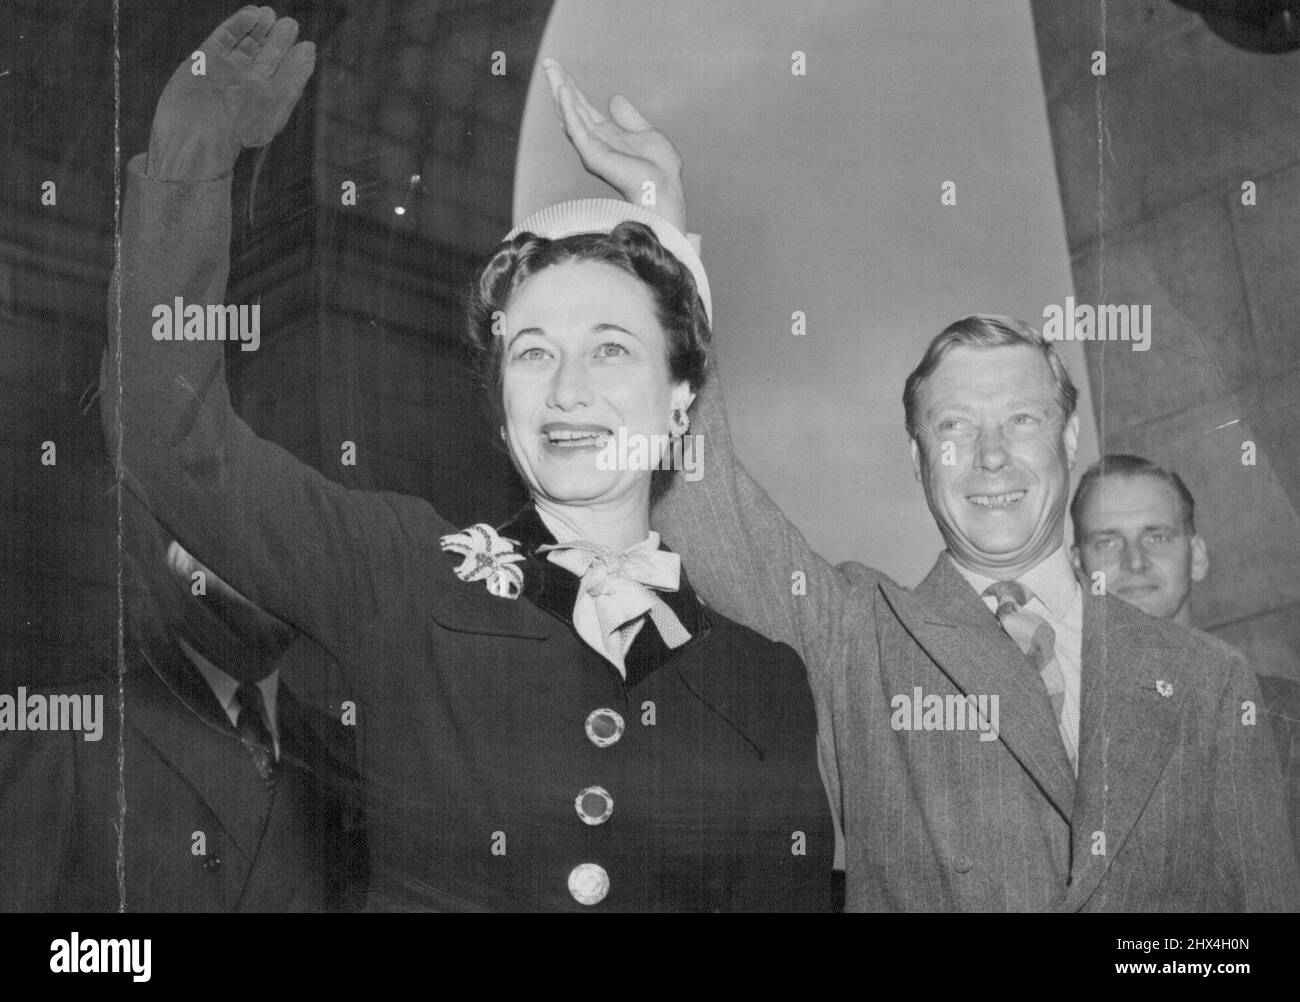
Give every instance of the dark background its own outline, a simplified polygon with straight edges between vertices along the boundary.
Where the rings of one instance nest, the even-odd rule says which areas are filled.
[[[247,152],[236,167],[230,302],[262,303],[262,343],[257,352],[227,351],[235,407],[256,430],[344,485],[425,495],[452,522],[503,521],[525,498],[486,418],[460,344],[464,292],[476,266],[509,228],[515,152],[527,74],[490,75],[491,51],[504,50],[514,66],[531,66],[550,2],[348,2],[277,4],[318,47],[317,69],[296,112],[265,158]],[[0,130],[7,145],[0,191],[0,532],[0,673],[24,681],[70,679],[115,661],[118,613],[117,511],[95,398],[114,248],[114,39],[111,3],[7,3],[0,82]],[[235,3],[122,3],[117,67],[121,163],[146,150],[155,103],[172,71],[236,7]],[[342,181],[357,183],[357,206],[341,206]],[[341,465],[343,441],[356,442],[357,466]],[[41,183],[57,184],[57,205],[41,205]],[[56,466],[39,463],[44,441],[56,443]]]

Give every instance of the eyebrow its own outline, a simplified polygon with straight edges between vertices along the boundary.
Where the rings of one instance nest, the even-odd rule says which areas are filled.
[[[640,336],[616,324],[608,323],[598,323],[589,330],[593,333],[602,333],[610,331],[615,331],[623,333],[640,341]],[[513,335],[506,347],[508,352],[518,338],[526,334],[531,334],[546,337],[546,332],[539,327],[528,327],[520,330]]]
[[[1162,531],[1177,534],[1183,532],[1182,526],[1177,523],[1150,523],[1142,526],[1139,532],[1144,533],[1154,531]],[[1085,532],[1085,539],[1092,539],[1099,536],[1108,535],[1124,535],[1120,528],[1100,527]]]
[[[978,408],[978,404],[958,403],[943,403],[926,407],[924,413],[926,417],[932,419],[942,416],[954,415],[974,415]],[[1016,413],[1032,410],[1038,410],[1050,416],[1054,408],[1053,401],[1046,399],[1024,398],[1017,398],[1006,405],[1009,411]]]

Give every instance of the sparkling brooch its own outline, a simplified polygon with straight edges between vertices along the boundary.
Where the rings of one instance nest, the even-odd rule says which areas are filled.
[[[1156,680],[1156,690],[1162,697],[1169,698],[1173,695],[1173,685],[1163,680]]]
[[[441,550],[462,555],[465,559],[453,570],[458,578],[465,582],[485,580],[488,591],[495,596],[515,600],[522,590],[523,572],[516,564],[525,560],[525,555],[513,551],[517,541],[499,536],[490,525],[478,523],[463,531],[441,537]]]

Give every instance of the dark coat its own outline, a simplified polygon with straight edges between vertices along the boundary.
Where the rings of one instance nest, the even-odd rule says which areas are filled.
[[[338,719],[301,704],[282,683],[276,701],[282,753],[273,785],[265,783],[207,684],[175,645],[153,645],[148,656],[130,645],[124,687],[125,728],[120,727],[117,683],[98,676],[60,690],[104,695],[104,730],[99,741],[84,741],[81,732],[7,732],[0,739],[0,909],[19,911],[116,911],[119,906],[118,858],[119,787],[125,794],[123,884],[127,911],[163,912],[355,910],[363,900],[366,862],[353,737]],[[313,656],[299,640],[281,661]]]
[[[695,627],[691,644],[634,658],[646,670],[625,680],[576,635],[563,600],[532,589],[514,600],[490,595],[483,582],[464,583],[452,572],[461,559],[441,550],[440,537],[455,530],[424,501],[399,495],[348,491],[252,433],[231,409],[220,342],[152,340],[151,309],[159,303],[222,303],[227,275],[230,178],[192,184],[151,182],[139,156],[131,162],[123,232],[121,409],[112,367],[105,365],[104,419],[112,443],[120,431],[124,483],[186,549],[259,607],[310,635],[338,659],[355,688],[373,870],[373,906],[382,908],[640,910],[827,909],[832,845],[830,815],[816,765],[814,711],[804,669],[792,650],[698,607],[688,584],[672,600]],[[579,904],[570,888],[571,877],[595,865],[607,874],[608,894],[595,904]],[[600,748],[587,736],[587,718],[596,710],[615,710],[625,725],[618,742]],[[613,800],[613,813],[600,824],[586,824],[575,806],[582,791],[599,785]],[[525,572],[525,588],[547,590],[536,561]],[[658,642],[647,624],[637,645]]]

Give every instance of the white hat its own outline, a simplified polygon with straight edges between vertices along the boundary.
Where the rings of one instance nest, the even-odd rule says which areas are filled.
[[[555,240],[580,234],[597,233],[608,234],[620,223],[630,221],[641,222],[651,229],[664,247],[691,271],[711,326],[712,322],[712,307],[709,283],[700,257],[686,236],[663,217],[646,208],[622,200],[598,198],[590,198],[569,201],[548,206],[529,216],[504,237],[507,242],[525,231],[544,238]]]

